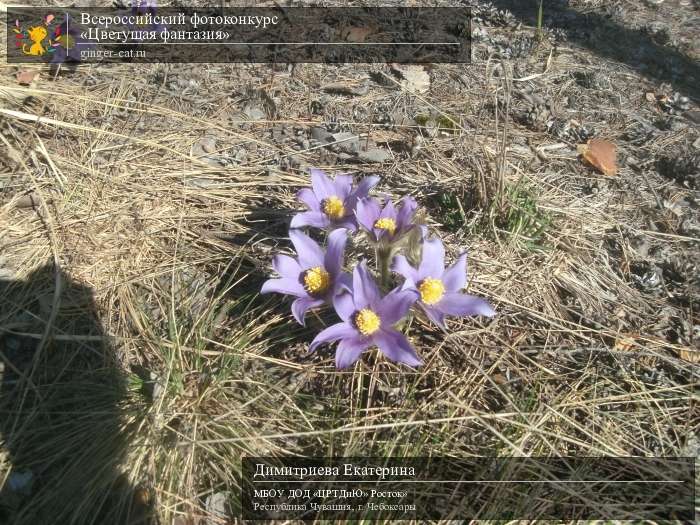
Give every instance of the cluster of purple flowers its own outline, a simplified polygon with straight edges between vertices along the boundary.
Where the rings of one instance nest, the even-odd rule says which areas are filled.
[[[433,323],[443,328],[445,316],[494,315],[494,310],[485,299],[461,293],[466,281],[466,254],[462,254],[453,265],[445,269],[445,249],[438,238],[428,238],[426,227],[416,223],[417,202],[412,197],[404,197],[397,206],[388,198],[384,204],[368,194],[379,181],[378,177],[365,177],[355,185],[351,176],[338,174],[333,181],[321,170],[311,169],[312,187],[300,190],[296,197],[309,208],[292,219],[289,235],[297,254],[296,258],[277,254],[273,260],[273,268],[281,276],[264,282],[262,293],[277,292],[297,297],[292,304],[292,312],[296,320],[303,325],[306,311],[331,304],[342,321],[321,331],[310,344],[311,351],[325,343],[339,342],[336,352],[336,367],[345,368],[356,362],[365,349],[376,346],[391,360],[418,367],[422,361],[403,333],[396,328],[417,305]],[[387,288],[391,280],[390,271],[403,278],[403,283],[390,290],[383,290],[373,276],[365,260],[361,260],[349,275],[343,269],[348,233],[364,230],[375,249],[381,282]],[[417,229],[423,250],[417,265],[412,265],[406,256],[398,254],[406,236]],[[325,249],[299,229],[308,226],[324,229],[329,232]]]

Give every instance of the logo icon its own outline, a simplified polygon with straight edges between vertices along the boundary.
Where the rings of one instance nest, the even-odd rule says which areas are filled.
[[[25,30],[21,28],[19,20],[16,20],[14,28],[16,47],[21,49],[23,55],[36,56],[42,56],[47,53],[51,53],[55,51],[55,47],[58,43],[51,40],[49,37],[50,23],[56,18],[51,14],[47,14],[40,25],[32,26]]]

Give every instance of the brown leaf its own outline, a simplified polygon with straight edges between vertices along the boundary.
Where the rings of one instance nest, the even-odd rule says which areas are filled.
[[[21,209],[28,208],[40,208],[42,201],[39,195],[33,192],[32,192],[15,199],[14,206]]]
[[[635,338],[628,336],[623,336],[615,340],[614,350],[622,352],[628,352],[632,350],[636,344]]]
[[[17,82],[21,85],[31,85],[39,75],[39,71],[29,70],[22,70],[17,73],[16,78]]]
[[[357,27],[353,26],[346,26],[340,30],[340,38],[344,41],[354,43],[361,43],[365,42],[367,37],[377,31],[377,27],[369,26],[361,26]]]
[[[508,380],[505,375],[501,373],[497,373],[491,376],[494,382],[498,385],[502,385],[507,384]]]
[[[616,146],[612,142],[601,139],[590,139],[587,145],[579,145],[578,150],[586,161],[599,171],[608,176],[613,176],[617,174],[616,151]]]

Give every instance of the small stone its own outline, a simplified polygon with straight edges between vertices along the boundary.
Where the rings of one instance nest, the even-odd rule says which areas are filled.
[[[259,107],[255,106],[246,106],[242,112],[251,120],[262,120],[266,118],[266,114],[264,110]]]
[[[213,525],[221,520],[225,521],[230,517],[228,509],[229,507],[229,494],[225,492],[218,492],[213,494],[212,494],[206,498],[205,505],[206,512],[214,519],[207,518],[205,523],[208,525]]]
[[[247,159],[248,154],[246,150],[242,148],[237,151],[237,152],[235,156],[235,161],[239,163],[245,163]]]
[[[355,134],[347,132],[342,132],[340,133],[336,133],[332,135],[332,140],[336,143],[332,145],[339,151],[352,154],[358,152],[360,148],[359,136]]]
[[[321,127],[316,126],[311,128],[311,138],[323,144],[324,143],[333,142],[333,135],[325,129]]]
[[[184,181],[185,186],[190,188],[203,189],[211,189],[220,186],[221,182],[215,179],[200,177],[192,177],[194,178],[189,178]]]
[[[203,151],[207,153],[214,153],[216,150],[216,139],[212,137],[206,137],[201,140],[200,144]]]
[[[359,152],[358,156],[358,160],[369,163],[382,163],[392,158],[390,152],[384,149],[377,148],[373,148],[365,151]]]

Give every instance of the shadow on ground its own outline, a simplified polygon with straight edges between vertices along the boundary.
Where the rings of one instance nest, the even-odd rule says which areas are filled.
[[[128,432],[122,409],[126,399],[127,383],[117,364],[112,350],[105,340],[96,313],[92,290],[72,280],[59,270],[47,265],[20,281],[0,281],[0,431],[2,446],[0,450],[0,523],[27,524],[149,524],[147,506],[137,503],[139,491],[133,489],[119,468],[127,451]],[[41,338],[46,330],[49,337]]]
[[[551,29],[565,29],[569,41],[587,49],[600,57],[627,65],[649,79],[658,82],[669,82],[677,89],[696,101],[700,101],[700,64],[673,47],[656,42],[652,36],[643,30],[625,26],[601,12],[592,12],[582,13],[570,7],[568,0],[545,0],[544,5],[544,25]],[[491,0],[491,4],[500,9],[507,9],[523,23],[530,26],[537,26],[539,0]]]

